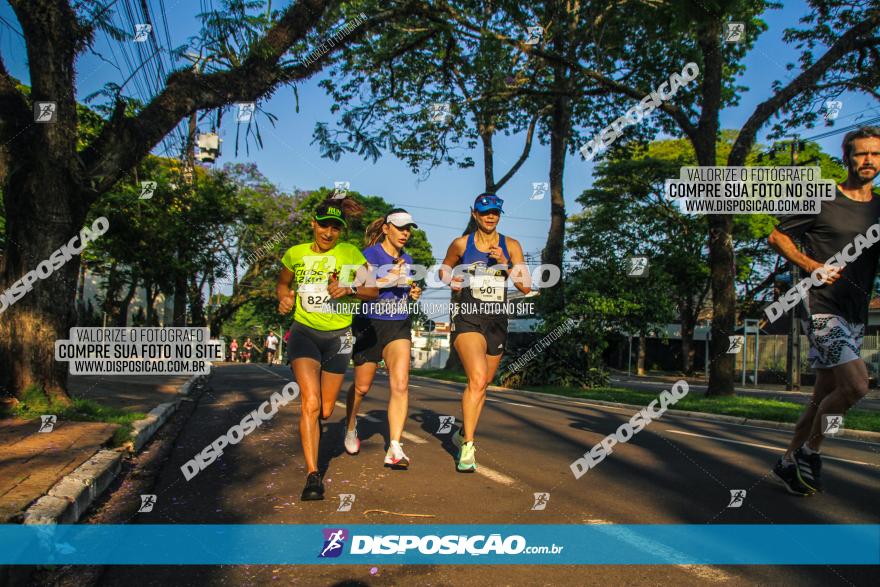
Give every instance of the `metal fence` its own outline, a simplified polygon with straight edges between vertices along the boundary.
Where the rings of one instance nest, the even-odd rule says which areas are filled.
[[[788,335],[761,335],[758,339],[758,352],[757,371],[762,372],[771,371],[785,373],[786,369]],[[877,377],[880,372],[880,334],[865,335],[860,355],[867,365],[870,376]],[[752,382],[751,378],[756,368],[755,359],[755,335],[749,334],[746,338],[743,350],[737,355],[736,362],[737,380],[741,376],[744,360],[746,363],[746,371],[747,381]],[[809,344],[806,335],[800,335],[800,358],[801,372],[805,373],[810,371],[807,359]]]

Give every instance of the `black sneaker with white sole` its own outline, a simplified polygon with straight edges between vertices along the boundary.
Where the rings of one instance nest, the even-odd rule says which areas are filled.
[[[794,460],[797,466],[797,470],[799,478],[806,486],[815,491],[820,492],[824,491],[821,476],[822,461],[819,453],[807,454],[802,448],[798,448],[793,455]]]
[[[313,472],[308,474],[307,480],[301,496],[301,501],[324,500],[324,487],[321,476],[318,472]]]
[[[813,492],[810,487],[806,486],[801,480],[797,472],[797,464],[785,465],[780,459],[773,468],[773,472],[776,478],[785,486],[789,493],[802,496],[810,496]]]

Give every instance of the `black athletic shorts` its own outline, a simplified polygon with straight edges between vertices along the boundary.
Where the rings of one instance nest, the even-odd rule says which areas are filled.
[[[508,320],[506,316],[502,318],[487,318],[477,315],[464,315],[458,314],[452,320],[452,344],[454,345],[455,337],[459,334],[470,332],[476,332],[482,334],[487,344],[487,355],[494,356],[503,354],[507,336]]]
[[[382,320],[364,317],[355,317],[352,327],[356,341],[354,345],[353,361],[356,367],[368,362],[377,363],[382,359],[382,354],[386,345],[395,340],[406,340],[411,341],[411,318],[399,320]]]
[[[353,335],[350,327],[342,329],[327,331],[320,331],[304,325],[298,322],[294,322],[290,329],[290,335],[287,345],[287,363],[290,364],[294,359],[303,358],[310,358],[319,362],[323,371],[336,374],[345,374],[353,348]]]

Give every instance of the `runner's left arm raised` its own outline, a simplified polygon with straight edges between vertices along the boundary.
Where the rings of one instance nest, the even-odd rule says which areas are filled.
[[[506,258],[500,246],[493,247],[490,252],[490,257],[496,260],[499,264],[506,265],[513,265],[509,273],[509,277],[516,288],[524,294],[530,293],[531,289],[531,276],[525,261],[521,246],[517,240],[510,237],[505,237],[507,242],[507,247],[510,254],[510,259]]]

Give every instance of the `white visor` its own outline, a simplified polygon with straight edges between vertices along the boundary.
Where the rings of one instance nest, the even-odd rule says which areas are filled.
[[[397,212],[387,216],[386,222],[394,225],[399,228],[404,228],[411,225],[414,228],[418,228],[410,214],[406,212]]]

